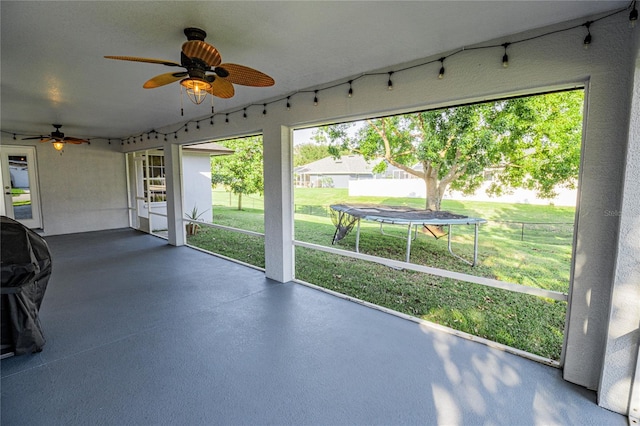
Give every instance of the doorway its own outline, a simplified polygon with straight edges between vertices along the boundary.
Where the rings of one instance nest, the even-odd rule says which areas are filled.
[[[35,147],[29,146],[0,146],[0,158],[1,180],[3,191],[2,201],[0,205],[0,213],[16,220],[31,229],[42,228],[37,172],[36,151]]]

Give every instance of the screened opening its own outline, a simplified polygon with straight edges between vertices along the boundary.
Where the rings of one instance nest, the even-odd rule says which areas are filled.
[[[294,131],[295,278],[347,295],[515,348],[557,364],[561,357],[572,263],[577,192],[582,136],[584,91],[580,89],[512,98],[351,122]],[[446,220],[436,220],[443,211],[454,215]],[[413,214],[424,214],[416,219],[406,219]]]
[[[186,238],[189,245],[257,267],[264,268],[264,209],[263,196],[264,190],[263,173],[262,136],[251,136],[203,144],[184,146],[183,151],[183,185]],[[188,195],[206,186],[206,198],[204,192],[198,197]],[[202,180],[202,185],[189,184],[188,176],[194,176],[190,181]],[[190,199],[197,201],[190,203],[185,200]]]

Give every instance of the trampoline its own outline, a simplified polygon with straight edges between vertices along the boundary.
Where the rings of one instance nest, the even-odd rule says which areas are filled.
[[[445,211],[437,211],[399,206],[393,206],[358,204],[338,204],[330,206],[332,220],[336,228],[332,243],[333,245],[345,237],[356,226],[356,252],[359,252],[360,228],[361,219],[380,223],[380,231],[384,234],[382,226],[386,224],[407,226],[406,262],[410,261],[411,242],[416,239],[418,226],[423,227],[436,238],[440,238],[445,233],[439,234],[435,227],[447,227],[448,252],[455,257],[472,266],[477,263],[478,245],[478,228],[481,223],[486,223],[486,219],[474,218]],[[474,247],[473,262],[468,260],[453,252],[451,241],[453,225],[474,225]]]

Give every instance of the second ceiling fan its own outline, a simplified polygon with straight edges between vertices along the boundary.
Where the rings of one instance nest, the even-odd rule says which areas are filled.
[[[182,46],[180,63],[166,60],[126,56],[106,56],[104,58],[129,61],[152,63],[173,67],[183,68],[186,70],[161,74],[152,78],[144,83],[143,87],[149,89],[160,87],[178,81],[184,86],[190,99],[196,104],[200,104],[208,94],[221,98],[232,98],[235,93],[234,84],[257,87],[266,87],[274,85],[274,79],[266,74],[246,66],[230,63],[222,63],[221,55],[215,47],[204,41],[206,34],[204,30],[197,28],[187,28],[183,30],[187,40]]]

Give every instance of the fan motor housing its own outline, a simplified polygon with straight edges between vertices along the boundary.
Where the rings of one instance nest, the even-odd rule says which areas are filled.
[[[187,38],[189,41],[196,40],[204,41],[207,35],[205,31],[201,29],[197,28],[190,27],[184,29],[184,33]]]

